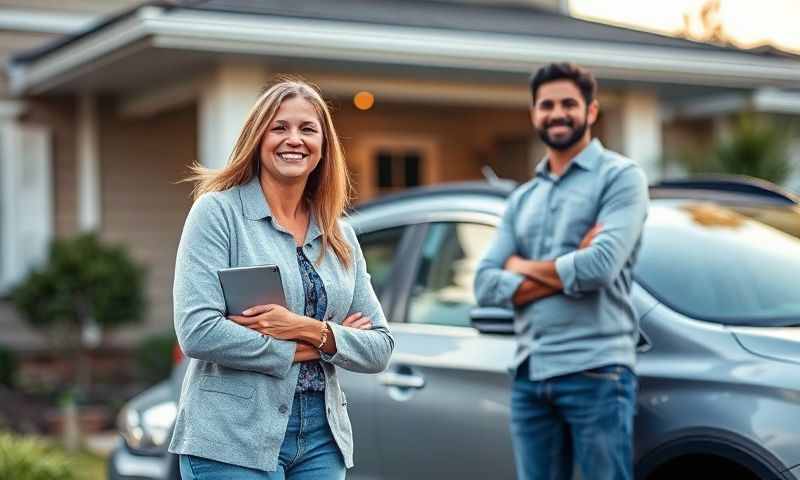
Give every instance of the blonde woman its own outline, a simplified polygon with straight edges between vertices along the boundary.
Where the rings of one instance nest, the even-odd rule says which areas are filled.
[[[347,203],[349,183],[344,156],[327,107],[319,92],[302,81],[283,81],[269,88],[255,103],[241,131],[227,166],[218,171],[195,168],[195,202],[186,220],[177,256],[174,289],[175,326],[180,346],[190,361],[182,388],[175,427],[169,450],[179,455],[182,479],[259,479],[332,480],[345,478],[345,469],[352,466],[352,431],[346,408],[346,399],[337,382],[337,368],[376,374],[385,368],[395,345],[366,270],[364,258],[352,228],[340,220]],[[288,308],[275,305],[255,305],[240,316],[225,317],[225,303],[216,272],[221,268],[266,264],[279,265]]]

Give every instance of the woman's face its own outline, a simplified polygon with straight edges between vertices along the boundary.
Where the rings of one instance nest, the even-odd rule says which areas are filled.
[[[267,129],[260,146],[260,151],[262,172],[276,180],[284,183],[305,182],[310,174],[317,166],[321,158],[324,139],[321,123],[312,104],[302,97],[296,96],[282,102]]]

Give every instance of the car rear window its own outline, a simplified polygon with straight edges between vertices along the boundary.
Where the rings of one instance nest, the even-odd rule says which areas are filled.
[[[713,203],[669,202],[652,203],[642,242],[642,248],[634,271],[638,282],[666,305],[681,313],[694,318],[729,325],[777,326],[800,325],[800,208],[767,206],[730,207]]]

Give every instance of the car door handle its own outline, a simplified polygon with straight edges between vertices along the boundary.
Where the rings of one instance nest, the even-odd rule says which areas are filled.
[[[425,381],[423,377],[412,374],[405,374],[393,372],[388,372],[380,375],[379,380],[384,386],[405,388],[422,389],[425,385]]]

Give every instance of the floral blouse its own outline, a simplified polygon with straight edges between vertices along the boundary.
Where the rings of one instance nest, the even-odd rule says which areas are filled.
[[[314,268],[312,263],[305,255],[301,247],[297,247],[297,257],[305,293],[305,308],[304,315],[311,318],[322,320],[327,308],[327,295],[322,281]],[[295,391],[297,393],[309,391],[325,391],[325,377],[320,361],[301,362],[300,371]]]

